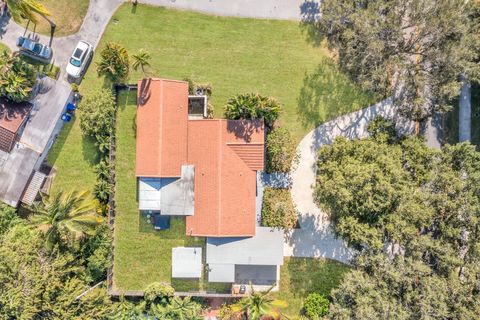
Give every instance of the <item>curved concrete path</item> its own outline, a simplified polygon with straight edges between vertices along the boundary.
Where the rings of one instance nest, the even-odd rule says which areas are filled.
[[[395,120],[398,129],[402,134],[414,132],[414,124],[404,120],[397,115],[391,104],[391,100],[388,99],[370,107],[339,117],[319,126],[306,135],[302,140],[297,149],[300,155],[299,166],[291,173],[292,185],[291,191],[293,200],[300,214],[300,229],[296,229],[288,234],[284,247],[284,255],[298,257],[325,257],[347,263],[353,256],[354,252],[346,246],[344,242],[335,238],[330,227],[330,222],[327,214],[318,208],[314,201],[313,194],[316,178],[316,155],[319,148],[324,145],[332,143],[335,138],[341,136],[351,139],[363,138],[367,136],[367,124],[378,115]]]
[[[80,29],[76,34],[63,37],[53,37],[37,34],[19,25],[7,16],[0,17],[0,41],[8,46],[12,51],[16,51],[16,41],[18,37],[22,35],[37,39],[42,43],[49,44],[52,48],[53,54],[52,63],[60,67],[61,74],[59,80],[66,80],[64,71],[69,58],[79,40],[85,40],[91,43],[95,48],[98,43],[111,17],[124,0],[91,0],[86,16]]]

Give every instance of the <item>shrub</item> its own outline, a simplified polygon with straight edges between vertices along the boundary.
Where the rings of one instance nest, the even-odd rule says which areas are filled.
[[[114,82],[127,80],[129,72],[129,56],[127,50],[123,47],[116,43],[110,42],[105,45],[107,46],[101,51],[101,61],[97,65],[97,72],[99,76],[104,76]]]
[[[256,94],[251,93],[247,94],[241,94],[229,99],[225,107],[225,117],[232,120],[243,119],[254,119],[263,118],[267,127],[272,128],[274,123],[279,117],[281,110],[281,106],[274,98],[266,97]]]
[[[270,132],[267,138],[266,154],[267,158],[266,170],[268,173],[277,172],[285,173],[290,172],[292,165],[298,162],[299,158],[296,150],[296,146],[292,139],[289,131],[284,128],[276,128]]]
[[[33,66],[25,62],[18,56],[12,56],[5,52],[0,55],[0,95],[5,97],[10,100],[16,102],[21,102],[26,101],[30,98],[30,94],[34,85],[35,85],[36,75]]]
[[[110,180],[111,178],[110,171],[112,167],[109,163],[108,159],[104,158],[96,165],[95,170],[97,177],[96,183],[94,187],[94,194],[97,199],[104,204],[108,203],[108,201],[113,189]]]
[[[312,293],[307,296],[304,302],[304,310],[306,315],[311,319],[317,319],[327,314],[329,307],[329,302],[327,298],[320,294],[316,293]]]
[[[262,216],[262,225],[269,227],[273,227],[285,229],[290,229],[294,228],[297,222],[297,217],[298,215],[292,200],[290,192],[288,189],[278,189],[267,187],[264,191],[262,210],[261,214]]]
[[[170,284],[159,282],[154,282],[147,287],[144,292],[144,298],[148,305],[149,304],[164,303],[168,303],[174,295],[174,288],[169,285]]]
[[[80,117],[80,125],[84,135],[93,138],[101,153],[105,153],[109,150],[110,138],[113,131],[112,123],[115,112],[115,100],[113,94],[107,90],[103,89],[101,90],[95,91],[91,94],[84,97],[79,105]]]

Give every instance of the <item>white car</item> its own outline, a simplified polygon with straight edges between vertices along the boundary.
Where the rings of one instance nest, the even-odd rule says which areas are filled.
[[[76,47],[73,52],[68,64],[66,68],[66,71],[68,75],[74,78],[79,78],[83,74],[88,63],[93,54],[93,46],[87,42],[83,41],[79,41]]]

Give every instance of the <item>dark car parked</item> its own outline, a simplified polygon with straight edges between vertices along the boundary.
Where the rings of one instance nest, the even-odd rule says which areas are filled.
[[[17,39],[16,44],[20,51],[22,53],[32,57],[33,58],[37,58],[42,60],[49,61],[52,57],[52,51],[51,47],[47,46],[28,38],[22,36]]]

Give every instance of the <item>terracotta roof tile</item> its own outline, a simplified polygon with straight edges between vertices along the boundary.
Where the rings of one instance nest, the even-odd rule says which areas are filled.
[[[264,128],[263,121],[227,120],[217,119],[189,120],[186,112],[183,119],[175,105],[186,104],[188,88],[178,85],[171,86],[168,90],[176,90],[178,94],[169,93],[176,98],[161,104],[162,95],[157,91],[166,90],[164,85],[150,85],[145,95],[155,103],[147,107],[157,108],[157,111],[148,110],[150,117],[140,115],[143,111],[140,103],[137,119],[137,140],[144,139],[137,142],[137,176],[142,176],[147,173],[151,176],[163,177],[165,172],[163,166],[168,165],[168,172],[175,170],[180,171],[180,166],[184,163],[195,166],[195,214],[186,218],[186,234],[190,235],[215,237],[250,236],[255,235],[256,217],[256,170],[262,170],[264,162]],[[169,130],[175,130],[176,135],[170,135],[163,130],[151,130],[158,127],[170,125]],[[146,158],[150,156],[157,157],[153,162]],[[147,129],[140,129],[145,125]],[[163,83],[169,82],[163,79]],[[172,120],[175,124],[171,125]]]
[[[32,108],[31,104],[27,102],[19,103],[12,102],[2,98],[0,100],[0,127],[4,128],[13,133],[16,133],[27,118]]]

